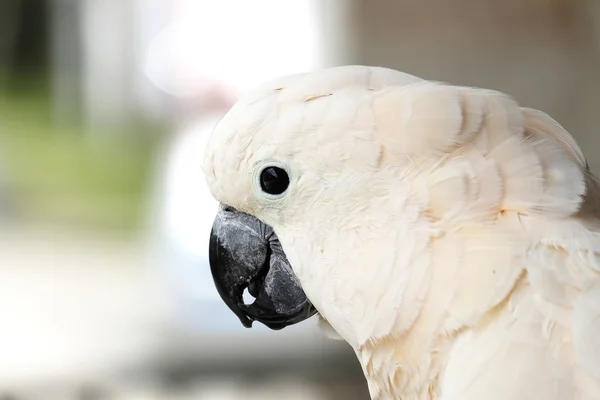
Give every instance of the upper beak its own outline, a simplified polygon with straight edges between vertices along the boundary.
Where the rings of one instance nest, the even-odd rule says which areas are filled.
[[[276,330],[298,323],[315,315],[316,311],[306,296],[285,255],[278,239],[272,228],[251,215],[240,212],[230,207],[221,205],[215,219],[210,236],[209,257],[212,276],[219,294],[226,304],[238,317],[244,326],[249,328],[255,320],[261,322],[270,328]],[[243,302],[243,293],[246,287],[256,300],[253,304],[248,305]]]

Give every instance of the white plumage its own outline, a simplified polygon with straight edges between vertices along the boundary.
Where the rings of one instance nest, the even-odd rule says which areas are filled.
[[[263,85],[232,108],[215,129],[208,144],[204,172],[215,199],[257,217],[274,228],[305,291],[326,324],[353,347],[363,367],[373,399],[516,400],[600,399],[600,251],[599,187],[574,139],[554,119],[539,111],[520,107],[513,99],[499,92],[432,82],[385,68],[348,66],[280,78]],[[256,176],[262,165],[275,162],[287,168],[291,181],[288,191],[279,197],[265,196],[258,188]]]

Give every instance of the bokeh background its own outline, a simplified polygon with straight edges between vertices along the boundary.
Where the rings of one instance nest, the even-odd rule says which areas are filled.
[[[277,333],[260,326],[247,331],[218,299],[207,267],[207,239],[216,206],[205,188],[200,166],[204,141],[217,121],[246,90],[274,76],[345,64],[364,64],[390,67],[430,79],[500,90],[515,96],[523,105],[548,111],[578,139],[594,171],[600,171],[598,116],[600,109],[600,1],[594,0],[11,0],[0,0],[0,399],[22,400],[313,399],[368,399],[366,386],[352,350],[343,343],[324,339],[312,320]]]

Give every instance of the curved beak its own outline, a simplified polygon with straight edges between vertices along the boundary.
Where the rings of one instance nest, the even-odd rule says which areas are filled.
[[[306,296],[272,228],[251,215],[240,212],[230,207],[221,205],[215,219],[210,236],[209,257],[211,271],[218,293],[226,304],[238,317],[243,325],[250,328],[255,320],[276,331],[297,323],[316,315],[316,311]],[[244,304],[243,293],[247,289],[256,300],[251,304]]]

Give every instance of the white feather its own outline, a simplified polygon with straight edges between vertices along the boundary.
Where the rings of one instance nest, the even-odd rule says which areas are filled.
[[[204,172],[215,199],[252,214],[274,227],[305,291],[330,329],[354,347],[368,381],[373,399],[516,400],[600,399],[600,187],[573,138],[549,115],[519,106],[512,98],[498,92],[425,81],[413,76],[383,68],[347,66],[304,74],[269,83],[233,108],[217,127],[208,146]],[[268,159],[276,159],[288,167],[292,177],[289,193],[273,204],[262,196],[252,179],[256,166]]]

